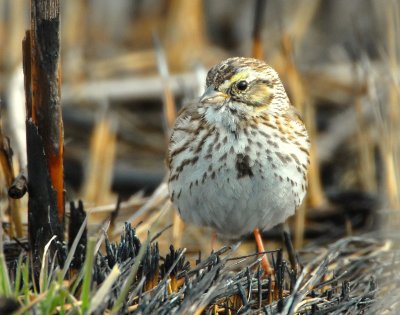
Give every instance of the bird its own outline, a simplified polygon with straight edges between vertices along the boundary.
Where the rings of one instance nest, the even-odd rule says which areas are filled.
[[[199,98],[189,102],[179,112],[170,135],[167,157],[169,196],[184,222],[213,228],[220,237],[230,240],[237,240],[253,232],[259,253],[264,251],[260,231],[270,229],[286,220],[301,204],[306,194],[310,144],[308,134],[301,116],[291,103],[277,72],[262,60],[244,57],[233,57],[222,61],[211,68],[207,73],[205,93]],[[264,270],[268,273],[270,269],[265,254],[262,261]]]

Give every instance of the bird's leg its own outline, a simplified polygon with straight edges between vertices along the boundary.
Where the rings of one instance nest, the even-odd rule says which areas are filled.
[[[253,232],[257,246],[258,252],[260,253],[265,252],[265,251],[260,231],[258,228],[255,228]],[[261,263],[265,273],[267,275],[271,274],[271,268],[268,261],[266,254],[263,254],[262,260]]]

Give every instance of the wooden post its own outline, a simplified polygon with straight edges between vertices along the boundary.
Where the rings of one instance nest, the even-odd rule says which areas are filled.
[[[53,235],[57,235],[60,242],[63,238],[64,200],[63,151],[63,126],[60,101],[60,0],[31,0],[31,30],[27,32],[23,45],[25,84],[27,116],[28,186],[29,198],[28,213],[29,236],[32,249],[40,255],[44,246]]]

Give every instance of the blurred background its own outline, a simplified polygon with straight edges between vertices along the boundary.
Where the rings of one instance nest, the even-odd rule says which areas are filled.
[[[125,219],[137,225],[139,233],[145,233],[148,226],[158,220],[159,230],[173,224],[160,241],[160,246],[174,245],[188,247],[191,251],[210,250],[210,238],[194,227],[184,227],[168,203],[166,186],[162,184],[166,171],[164,162],[168,138],[168,130],[179,108],[204,90],[206,72],[212,65],[230,56],[252,56],[257,50],[263,59],[277,70],[285,84],[292,103],[303,113],[313,144],[308,199],[290,222],[297,249],[311,241],[324,243],[343,236],[393,225],[398,220],[395,209],[400,209],[399,180],[400,128],[399,69],[400,3],[396,0],[324,0],[278,1],[202,0],[63,0],[62,5],[61,45],[62,101],[65,141],[65,177],[67,202],[82,199],[86,209],[93,211],[92,225],[112,217],[110,237],[118,237]],[[0,99],[2,132],[11,139],[16,174],[26,166],[25,121],[21,42],[30,23],[29,0],[0,0]],[[6,183],[0,175],[0,205],[5,213],[10,209]],[[26,225],[26,199],[18,205],[22,226]],[[280,239],[273,230],[265,234],[271,239]]]

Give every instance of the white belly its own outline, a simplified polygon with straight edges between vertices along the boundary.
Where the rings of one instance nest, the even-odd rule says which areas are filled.
[[[207,138],[198,154],[200,158],[194,163],[186,163],[177,179],[170,181],[169,188],[171,197],[184,221],[212,227],[219,233],[229,238],[238,238],[243,235],[252,232],[255,228],[268,229],[284,221],[287,217],[291,216],[304,197],[306,183],[303,169],[299,169],[299,161],[294,159],[281,160],[276,154],[277,147],[267,143],[267,139],[256,137],[262,145],[250,145],[247,136],[238,137],[228,133],[218,135],[213,135]],[[292,144],[282,144],[279,148],[279,152],[294,153],[302,163],[307,158],[305,153],[299,150]],[[177,167],[197,148],[197,142],[187,149],[187,154],[177,157],[172,163],[172,172],[176,171]],[[243,160],[243,170],[238,160]],[[206,154],[211,151],[211,156]]]

